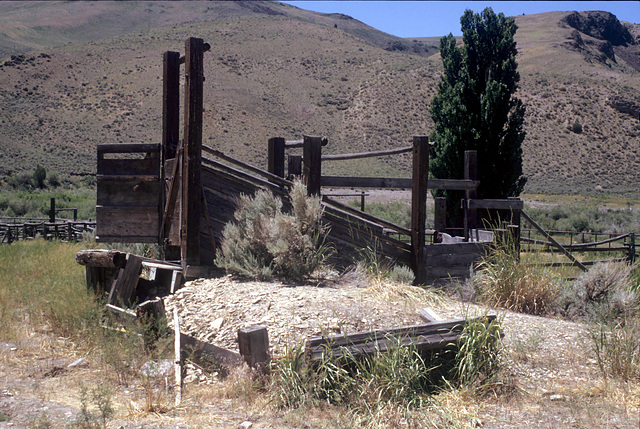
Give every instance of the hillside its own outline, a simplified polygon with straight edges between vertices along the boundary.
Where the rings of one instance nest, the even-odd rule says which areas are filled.
[[[429,133],[432,127],[428,106],[437,86],[440,70],[439,55],[430,56],[434,41],[402,40],[378,31],[344,15],[312,13],[279,3],[185,2],[178,9],[172,2],[20,3],[0,4],[0,25],[13,22],[0,41],[0,53],[14,51],[13,58],[0,63],[0,177],[31,169],[38,163],[65,174],[83,175],[95,173],[95,144],[110,142],[159,142],[161,127],[161,53],[166,50],[183,51],[186,37],[201,37],[213,46],[205,58],[205,88],[204,143],[257,165],[265,165],[267,139],[279,135],[291,140],[307,133],[329,137],[328,153],[381,149],[408,145],[412,135]],[[566,21],[573,14],[560,12],[517,17],[519,61],[522,78],[520,96],[527,104],[525,155],[525,173],[531,177],[527,191],[566,192],[593,192],[599,186],[608,193],[637,193],[637,173],[640,169],[638,148],[640,83],[638,67],[638,25],[624,24],[633,38],[614,45],[608,32],[594,31],[610,22],[591,22],[587,13]],[[370,175],[409,175],[409,157],[327,164],[324,172]],[[68,21],[55,19],[59,32],[44,18],[57,14],[69,16]],[[571,131],[577,121],[582,127],[581,134]],[[132,31],[118,36],[124,27]]]

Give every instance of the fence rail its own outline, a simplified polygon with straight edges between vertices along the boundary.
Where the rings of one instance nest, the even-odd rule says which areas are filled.
[[[31,239],[41,237],[47,240],[59,240],[69,242],[75,242],[82,241],[82,235],[86,232],[92,232],[95,228],[97,222],[91,221],[84,221],[62,220],[53,223],[42,219],[27,219],[10,218],[6,219],[0,219],[0,244],[8,244],[15,241]]]

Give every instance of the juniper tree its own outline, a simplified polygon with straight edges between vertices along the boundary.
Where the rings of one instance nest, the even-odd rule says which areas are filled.
[[[478,150],[478,198],[503,198],[520,195],[527,180],[522,173],[522,145],[525,135],[523,128],[525,106],[515,95],[520,77],[517,70],[515,33],[517,28],[513,18],[506,18],[503,13],[496,15],[491,8],[486,8],[480,15],[467,9],[461,19],[463,46],[456,46],[456,39],[450,34],[440,40],[440,50],[444,71],[438,86],[438,93],[432,98],[430,112],[435,124],[434,132],[431,137],[435,144],[431,153],[430,171],[435,178],[463,179],[464,150]],[[447,196],[447,211],[456,219],[455,224],[460,225],[460,201],[463,195],[460,191],[436,191],[436,196]]]

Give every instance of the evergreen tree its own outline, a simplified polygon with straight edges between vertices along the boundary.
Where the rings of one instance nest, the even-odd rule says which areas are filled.
[[[525,135],[523,128],[525,108],[521,100],[514,96],[520,77],[517,71],[515,33],[517,28],[513,18],[507,18],[501,13],[497,15],[489,7],[479,15],[467,9],[461,19],[464,45],[457,47],[455,38],[450,34],[440,40],[440,49],[444,70],[438,87],[438,91],[432,100],[430,111],[436,127],[431,137],[435,144],[431,152],[430,173],[437,178],[463,179],[464,150],[478,150],[478,198],[503,198],[520,195],[527,180],[522,173],[522,145]],[[452,223],[460,225],[460,200],[464,197],[461,191],[436,191],[435,196],[447,196],[447,211],[458,220]]]

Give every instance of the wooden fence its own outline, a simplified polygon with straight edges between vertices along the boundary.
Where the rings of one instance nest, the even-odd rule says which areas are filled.
[[[32,239],[37,237],[41,237],[48,240],[59,240],[69,242],[78,242],[83,240],[82,235],[86,232],[93,232],[97,223],[89,221],[59,220],[53,223],[43,219],[7,218],[0,218],[0,243],[5,244],[20,240]]]

